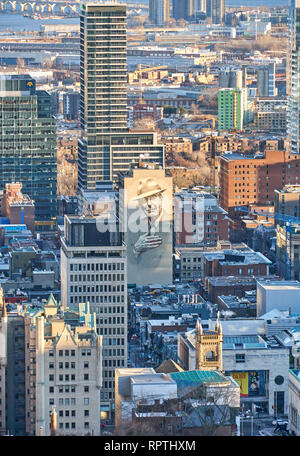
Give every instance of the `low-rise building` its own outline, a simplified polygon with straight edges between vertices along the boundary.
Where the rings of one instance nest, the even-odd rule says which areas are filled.
[[[286,280],[276,281],[266,279],[257,281],[257,317],[259,317],[274,309],[285,311],[289,310],[294,313],[300,313],[300,283],[296,281],[284,281]]]
[[[253,332],[250,327],[249,332],[244,331],[241,335],[236,328],[236,335],[227,335],[223,334],[222,355],[223,359],[223,370],[238,382],[240,386],[241,402],[245,404],[245,407],[251,409],[252,404],[259,406],[268,414],[278,416],[286,414],[288,409],[288,375],[290,350],[275,336],[269,336],[259,335],[256,328]],[[195,369],[196,359],[196,329],[178,337],[178,354],[179,358],[178,362],[184,369],[191,370]],[[241,322],[237,322],[239,328],[241,328]],[[227,322],[232,325],[232,321]],[[264,323],[262,322],[262,330]]]

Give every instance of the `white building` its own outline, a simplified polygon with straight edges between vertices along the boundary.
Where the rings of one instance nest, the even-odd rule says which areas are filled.
[[[99,217],[78,217],[65,216],[65,234],[61,241],[61,287],[62,307],[77,310],[80,302],[90,302],[91,312],[96,312],[96,325],[98,334],[103,335],[103,373],[104,377],[101,403],[102,419],[110,419],[112,411],[114,388],[114,370],[118,367],[126,367],[127,363],[127,271],[126,248],[118,232],[109,231],[101,232],[100,221]]]
[[[265,280],[261,281],[257,281],[257,318],[273,309],[281,311],[286,311],[290,309],[293,313],[300,313],[300,283],[296,281],[282,281]]]
[[[115,376],[115,427],[117,428],[123,426],[131,421],[132,410],[140,399],[147,403],[149,400],[151,404],[156,400],[161,400],[166,399],[177,398],[177,383],[165,374],[156,373],[154,369],[150,368],[133,368],[129,369],[116,369]]]

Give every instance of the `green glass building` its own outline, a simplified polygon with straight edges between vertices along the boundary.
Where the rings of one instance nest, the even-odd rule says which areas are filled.
[[[27,75],[1,75],[0,81],[0,190],[5,189],[5,183],[22,182],[22,192],[29,195],[34,201],[35,207],[36,228],[40,231],[48,231],[55,228],[57,211],[57,170],[56,147],[56,121],[51,115],[51,96],[45,91],[37,91],[34,79]]]

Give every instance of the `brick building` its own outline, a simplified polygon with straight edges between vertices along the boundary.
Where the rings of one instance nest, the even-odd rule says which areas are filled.
[[[25,224],[30,231],[34,234],[35,226],[35,207],[33,202],[28,195],[22,193],[22,183],[16,182],[18,183],[9,183],[5,185],[5,188],[2,201],[2,215],[8,217],[11,224]]]
[[[295,155],[290,155],[283,150],[265,150],[265,153],[258,153],[254,155],[244,155],[236,153],[228,153],[220,156],[220,204],[230,215],[234,215],[234,208],[238,206],[249,206],[250,204],[265,205],[273,205],[274,201],[274,191],[282,188],[288,184],[297,184],[299,176],[300,162],[299,156]]]
[[[206,192],[188,191],[184,191],[175,194],[174,205],[175,233],[176,245],[216,245],[219,240],[228,240],[229,223],[226,211],[219,206],[216,198],[212,195]]]
[[[273,263],[259,252],[255,252],[249,248],[249,251],[224,250],[213,252],[205,252],[202,256],[202,273],[203,277],[216,276],[253,276],[268,275],[269,271],[269,266]]]

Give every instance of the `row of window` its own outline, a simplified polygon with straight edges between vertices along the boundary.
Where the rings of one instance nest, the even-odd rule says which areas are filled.
[[[71,262],[70,267],[70,271],[89,271],[116,270],[124,270],[124,263],[116,263],[110,264],[112,263],[106,264],[107,263],[101,264],[95,263],[88,264],[90,263],[84,264],[72,264]]]
[[[76,363],[74,362],[68,363],[70,362],[65,362],[65,366],[63,362],[59,362],[58,365],[59,369],[70,369],[68,368],[75,369],[76,367]],[[84,362],[83,367],[85,368],[89,368],[89,362]],[[49,363],[49,369],[55,368],[54,367],[54,363]]]
[[[59,357],[66,356],[75,356],[76,352],[75,350],[59,350],[58,353]],[[91,349],[82,349],[81,351],[81,355],[84,356],[91,356]],[[52,357],[54,356],[54,350],[49,350],[49,356]]]
[[[88,295],[90,296],[84,295],[86,296],[70,296],[70,302],[71,304],[76,303],[80,303],[88,301],[92,303],[105,303],[109,304],[122,303],[125,301],[124,295],[103,296],[95,295]],[[111,309],[104,307],[104,309],[110,309],[108,310],[104,310],[104,312],[102,307],[97,307],[97,312],[99,313],[108,313],[112,312],[112,309]],[[124,312],[124,307],[121,307],[121,311]],[[87,293],[91,293],[88,290]]]
[[[76,398],[64,398],[66,399],[60,398],[59,401],[59,406],[63,406],[76,405]],[[83,405],[89,405],[89,398],[83,398]],[[49,400],[49,404],[50,406],[55,405],[54,400],[54,398],[50,398]]]
[[[101,281],[99,282],[108,281],[124,281],[124,274],[105,274],[87,275],[83,274],[83,275],[79,274],[79,275],[75,274],[75,275],[71,274],[70,277],[70,281],[73,282],[93,282],[97,281],[95,282]],[[124,291],[124,285],[121,286],[121,292],[122,291]]]

